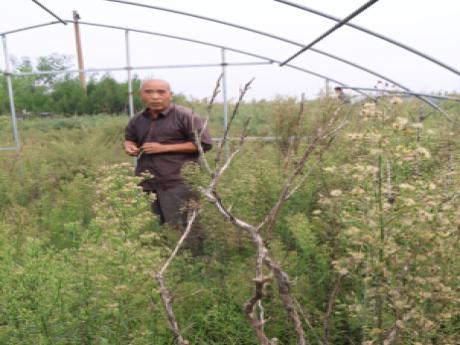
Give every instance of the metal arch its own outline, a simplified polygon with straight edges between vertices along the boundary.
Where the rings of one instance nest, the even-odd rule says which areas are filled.
[[[208,42],[177,36],[145,30],[141,30],[133,28],[109,25],[105,24],[93,23],[81,21],[80,24],[85,25],[115,29],[126,31],[126,30],[134,32],[181,40],[202,45],[223,49],[253,57],[274,63],[280,63],[280,61],[264,56],[233,48]],[[329,77],[297,66],[291,65],[285,65],[292,68],[303,72],[320,78],[325,80],[329,80],[339,85],[343,86],[347,86],[347,84]],[[23,28],[6,32],[8,33],[12,33],[31,29],[42,26],[59,23],[58,21],[50,23]],[[374,98],[363,92],[357,91],[361,94],[367,97],[371,98],[375,100]],[[67,22],[74,22],[71,20],[64,20]],[[0,35],[4,35],[7,33],[0,33]]]
[[[114,26],[110,25],[86,22],[81,21],[80,24],[101,27],[135,32],[152,35],[174,39],[185,41],[193,43],[212,47],[226,50],[246,55],[260,59],[265,60],[269,62],[279,64],[281,61],[273,59],[269,57],[264,56],[225,46],[208,42],[184,37],[150,31],[118,26]],[[329,80],[333,82],[342,86],[348,86],[344,83],[329,77],[306,69],[293,65],[287,64],[286,66],[290,67],[297,70],[307,73],[325,80]],[[357,91],[367,97],[371,98],[375,100],[376,99],[363,92]]]
[[[352,19],[367,9],[374,4],[380,0],[371,0],[366,3],[358,8],[358,9],[354,11],[331,28],[307,45],[290,57],[280,64],[280,66],[284,66],[284,65],[304,52],[311,48],[316,44],[344,25],[345,25]]]
[[[104,0],[107,1],[126,4],[160,10],[188,16],[203,20],[209,21],[236,28],[281,41],[287,43],[301,47],[303,46],[301,43],[269,33],[232,23],[216,19],[181,11],[155,6],[127,1],[117,0]],[[310,50],[320,54],[344,63],[366,72],[393,84],[407,91],[411,91],[409,88],[375,71],[351,61],[321,50],[312,47]],[[0,35],[8,34],[23,31],[40,27],[60,23],[58,22],[52,22],[50,23],[42,24],[23,28],[2,33]],[[415,96],[424,102],[442,112],[442,110],[436,108],[436,105],[430,101],[419,96]],[[102,24],[90,24],[93,25],[98,25],[104,27],[117,28],[119,27],[106,26]],[[132,31],[143,33],[148,33],[141,30],[129,29]],[[124,29],[123,27],[118,29]]]
[[[156,6],[138,3],[130,1],[120,0],[103,0],[106,1],[131,5],[178,14],[216,23],[232,27],[257,34],[301,47],[303,47],[303,44],[272,34],[240,25],[224,21],[217,19],[182,11]],[[344,63],[366,72],[393,84],[407,91],[412,91],[411,89],[383,75],[368,68],[351,61],[315,48],[310,48],[310,50],[320,54]],[[414,97],[416,97],[436,110],[449,117],[447,113],[430,100],[417,95]]]
[[[434,95],[432,95],[424,93],[419,93],[404,91],[395,90],[383,89],[378,89],[374,88],[347,86],[349,87],[341,87],[344,89],[357,90],[361,90],[373,92],[377,92],[384,93],[385,96],[399,95],[422,96],[430,98],[438,99],[443,100],[448,100],[458,102],[460,102],[460,98],[448,96]]]
[[[37,0],[32,0],[32,2],[33,2],[50,14],[61,22],[62,24],[66,25],[68,24],[64,21],[54,13],[46,7],[43,5]]]
[[[393,39],[358,25],[350,23],[347,23],[347,25],[361,31],[383,40],[394,45],[411,52],[444,68],[460,76],[460,71],[450,66],[445,63],[430,56],[422,52],[404,44]],[[273,0],[276,1],[314,14],[336,21],[341,21],[341,19],[339,18],[322,12],[305,6],[293,3],[289,1],[283,0]]]

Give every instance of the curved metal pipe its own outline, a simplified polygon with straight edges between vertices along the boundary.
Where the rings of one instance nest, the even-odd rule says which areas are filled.
[[[208,42],[177,36],[133,28],[86,22],[80,21],[79,24],[99,27],[122,30],[126,31],[127,30],[134,32],[153,35],[163,37],[185,41],[193,43],[231,51],[267,61],[271,63],[279,63],[281,62],[267,57],[241,50]],[[329,80],[341,86],[347,86],[347,84],[315,72],[293,65],[285,65],[289,67],[320,78],[325,80]],[[60,23],[57,21],[55,22],[47,23],[18,29],[2,33],[0,35],[4,35],[17,32],[24,31],[40,27]],[[361,91],[356,91],[364,96],[376,100],[376,99]],[[70,23],[74,22],[71,20],[65,20],[66,22]]]
[[[273,63],[280,63],[280,61],[264,56],[233,48],[204,41],[177,36],[145,30],[141,30],[132,28],[117,26],[102,24],[86,22],[80,21],[79,23],[83,25],[87,25],[121,30],[127,30],[140,33],[152,35],[174,39],[217,48],[223,49],[234,52],[246,55],[267,61]],[[344,83],[324,75],[293,65],[287,64],[286,66],[290,67],[297,70],[307,73],[325,80],[329,80],[333,82],[342,86],[349,86]],[[372,99],[376,100],[376,99],[363,92],[357,91],[361,94]]]
[[[216,23],[250,32],[267,37],[298,46],[303,48],[303,44],[275,35],[262,31],[243,26],[241,25],[228,22],[217,19],[186,12],[162,7],[138,3],[130,1],[120,0],[103,0],[105,1],[118,3],[153,9],[182,15]],[[385,76],[366,67],[357,64],[351,61],[315,48],[310,48],[310,50],[320,54],[344,63],[366,72],[393,84],[407,91],[411,91],[411,89]],[[431,101],[420,96],[416,96],[416,97],[444,115],[450,117],[447,113]]]
[[[442,67],[460,76],[460,71],[450,66],[445,63],[430,56],[422,52],[386,36],[380,34],[376,32],[355,24],[347,23],[347,25],[361,31],[383,40],[413,53]],[[342,19],[319,11],[305,6],[296,4],[289,1],[283,0],[273,0],[305,11],[336,21],[341,21]],[[112,0],[105,0],[108,1]]]
[[[457,102],[460,102],[460,98],[453,97],[449,96],[431,95],[432,94],[419,93],[404,91],[392,90],[384,89],[380,89],[361,87],[353,87],[347,86],[349,87],[342,87],[343,89],[360,90],[368,91],[373,92],[378,92],[385,93],[384,95],[386,96],[399,95],[422,96],[436,99],[445,100],[449,100]]]
[[[265,32],[225,21],[176,10],[155,6],[143,4],[139,4],[134,2],[118,0],[104,0],[106,1],[132,5],[142,7],[179,14],[217,23],[257,34],[284,42],[301,47],[303,46],[302,44],[288,39]],[[312,47],[310,50],[320,54],[344,63],[366,72],[393,84],[407,91],[411,91],[409,88],[375,71],[346,59],[340,57]],[[19,32],[44,26],[59,23],[58,21],[45,24],[37,25],[23,28],[3,33],[4,34]],[[429,100],[419,96],[415,96],[418,98],[440,112],[445,113],[443,110]],[[99,24],[97,26],[121,29],[123,28]],[[129,29],[132,31],[142,33],[150,33],[142,30]],[[195,40],[187,40],[190,42],[197,43]],[[251,54],[250,56],[261,58],[260,56],[255,56]],[[240,51],[232,50],[239,53],[244,53]],[[164,37],[168,37],[167,35],[163,35]],[[337,84],[343,85],[345,84],[338,83]],[[97,25],[95,24],[88,24],[89,25]],[[326,78],[332,81],[332,79]]]

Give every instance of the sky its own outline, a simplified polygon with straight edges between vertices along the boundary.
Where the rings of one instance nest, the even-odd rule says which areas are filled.
[[[77,10],[82,21],[151,31],[203,41],[244,51],[283,62],[299,50],[297,46],[237,29],[176,14],[102,0],[36,0],[64,19],[72,19],[72,10]],[[351,21],[410,46],[460,70],[460,27],[457,23],[460,13],[460,0],[381,0]],[[375,71],[417,92],[460,91],[460,76],[395,46],[349,27],[344,26],[313,47],[352,61]],[[335,22],[272,0],[131,0],[136,2],[188,12],[245,26],[307,45],[333,26]],[[287,67],[281,67],[276,65],[227,66],[227,91],[229,99],[237,99],[240,86],[255,77],[246,99],[271,99],[278,96],[300,97],[303,92],[307,98],[315,98],[325,86],[324,79]],[[131,66],[152,66],[206,64],[221,64],[222,49],[157,36],[131,32],[130,36]],[[28,57],[34,62],[39,57],[56,53],[76,56],[74,30],[73,25],[56,24],[51,26],[6,35],[9,56]],[[81,36],[85,68],[113,68],[126,66],[125,31],[81,25]],[[140,70],[135,72],[140,78],[153,77],[170,80],[174,92],[197,98],[210,97],[222,67],[210,67]],[[379,78],[314,52],[307,51],[289,63],[318,73],[351,86],[372,87],[378,84]],[[29,26],[51,22],[57,20],[31,0],[0,0],[0,33]],[[298,4],[307,6],[343,19],[364,4],[367,0],[290,0]],[[266,61],[226,50],[225,57],[228,63],[251,63]],[[110,73],[119,80],[127,80],[126,71]],[[0,59],[0,69],[5,70],[3,50]]]

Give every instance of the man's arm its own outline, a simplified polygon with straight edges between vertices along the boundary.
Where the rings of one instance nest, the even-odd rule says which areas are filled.
[[[135,142],[129,140],[125,140],[124,143],[124,148],[126,153],[131,156],[136,156],[139,154],[140,150]]]
[[[198,152],[198,147],[194,142],[188,141],[187,142],[176,144],[163,144],[156,142],[150,142],[143,144],[142,148],[146,154],[155,154],[171,152],[186,153],[194,153]]]

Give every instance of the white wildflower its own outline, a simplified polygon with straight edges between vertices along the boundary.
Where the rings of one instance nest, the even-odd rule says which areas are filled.
[[[339,189],[334,189],[336,190],[333,190],[330,192],[330,196],[334,197],[338,197],[338,196],[342,195],[342,191]]]
[[[399,188],[403,190],[407,190],[411,191],[415,190],[415,187],[407,183],[401,183],[400,185],[399,183]]]
[[[419,148],[418,146],[414,152],[418,157],[427,159],[431,158],[431,154],[428,149],[427,149],[423,147],[419,146]]]

